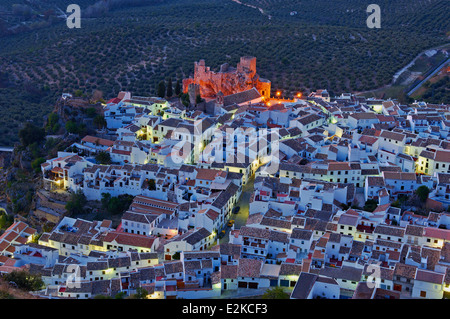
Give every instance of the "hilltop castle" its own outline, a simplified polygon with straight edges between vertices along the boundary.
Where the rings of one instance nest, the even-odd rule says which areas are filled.
[[[232,67],[227,63],[221,65],[218,72],[211,71],[210,67],[206,67],[204,59],[195,63],[194,74],[194,78],[191,77],[183,80],[183,92],[188,94],[190,84],[198,85],[201,97],[208,99],[214,99],[220,91],[225,96],[249,90],[255,87],[261,95],[266,98],[270,98],[271,82],[268,80],[260,78],[256,71],[256,58],[247,56],[240,58],[240,63],[238,63],[236,68]]]

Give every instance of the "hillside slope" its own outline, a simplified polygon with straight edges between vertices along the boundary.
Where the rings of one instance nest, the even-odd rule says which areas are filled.
[[[155,95],[158,82],[169,77],[175,82],[193,73],[193,63],[203,58],[210,67],[217,68],[223,63],[236,64],[243,55],[256,55],[258,72],[262,77],[270,79],[274,90],[280,89],[289,92],[326,88],[336,94],[346,91],[367,91],[390,83],[394,74],[422,51],[446,42],[450,18],[450,2],[446,0],[417,0],[381,1],[382,15],[382,29],[369,29],[366,25],[366,0],[335,1],[315,0],[243,0],[239,2],[261,7],[266,14],[232,0],[122,0],[137,2],[136,6],[111,8],[82,19],[82,29],[69,29],[63,21],[57,21],[47,26],[4,36],[0,48],[0,146],[17,141],[16,134],[22,123],[28,120],[40,125],[57,97],[63,92],[73,92],[78,89],[89,95],[95,90],[101,90],[106,98],[115,96],[120,90],[128,90],[138,95]],[[47,3],[62,9],[70,0],[52,0]],[[84,0],[79,2],[85,14],[89,8],[95,1]],[[11,5],[24,0],[6,0],[1,6]]]

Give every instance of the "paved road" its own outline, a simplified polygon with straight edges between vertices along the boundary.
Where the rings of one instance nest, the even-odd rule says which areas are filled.
[[[238,214],[234,214],[235,225],[235,229],[239,229],[240,227],[245,226],[247,220],[249,215],[249,201],[252,194],[254,190],[254,181],[255,179],[253,175],[249,180],[246,185],[244,185],[240,199],[238,200],[237,204],[240,208],[239,212]]]
[[[445,48],[450,45],[450,43],[445,43],[447,44],[440,45],[436,47],[430,48],[427,49],[418,54],[409,64],[405,66],[394,74],[392,82],[392,84],[394,84],[401,74],[411,67],[416,61],[418,59],[424,55],[427,51],[434,50],[438,50],[444,48]]]
[[[0,152],[13,152],[14,148],[12,147],[4,147],[0,146]]]
[[[449,63],[450,63],[450,58],[449,58],[435,69],[432,73],[423,80],[411,90],[406,94],[409,96],[411,95],[418,89],[426,82]]]
[[[363,207],[365,203],[365,201],[364,188],[360,187],[362,188],[356,188],[355,198],[357,202],[359,207]]]
[[[236,205],[240,207],[240,211],[236,214],[232,214],[231,219],[235,220],[234,228],[237,229],[245,225],[249,215],[249,201],[252,194],[254,190],[254,177],[253,175],[243,187],[241,195]],[[221,239],[219,241],[220,244],[227,243],[229,242],[229,235],[230,227],[226,227],[226,235]]]

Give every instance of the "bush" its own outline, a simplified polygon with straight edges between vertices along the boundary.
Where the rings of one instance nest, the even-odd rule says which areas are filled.
[[[368,200],[367,200],[363,208],[364,211],[372,212],[377,208],[378,204],[378,202],[376,200],[370,199]]]
[[[93,118],[95,117],[97,113],[96,114],[96,109],[93,107],[88,108],[86,110],[86,114],[89,118]]]
[[[111,164],[111,158],[110,153],[102,151],[101,150],[95,157],[96,162],[100,164],[106,164],[104,165]]]
[[[172,259],[175,260],[180,260],[180,252],[176,252],[172,255]]]
[[[33,170],[37,173],[41,171],[41,164],[45,162],[45,159],[41,157],[39,157],[31,162],[31,166]]]
[[[146,299],[146,298],[148,294],[147,290],[141,287],[139,287],[136,289],[136,293],[130,296],[129,298],[132,299]]]
[[[13,295],[12,295],[6,291],[0,291],[0,299],[15,299]]]
[[[84,206],[87,202],[86,198],[83,192],[81,190],[77,192],[72,194],[71,199],[72,200],[68,201],[65,207],[69,214],[80,214],[84,212]]]
[[[52,112],[48,117],[46,126],[46,130],[49,132],[55,133],[59,130],[60,126],[58,122],[59,122],[59,115],[56,113]]]
[[[72,133],[74,134],[78,133],[78,125],[77,123],[72,121],[69,121],[65,123],[65,128],[68,133]]]
[[[106,210],[109,213],[113,215],[117,215],[122,213],[126,210],[128,209],[132,202],[134,197],[130,195],[120,195],[117,197],[113,197],[108,193],[104,193],[103,192],[101,201],[102,205],[102,208]]]
[[[415,192],[415,193],[419,198],[422,202],[426,202],[427,199],[430,192],[429,188],[427,186],[423,185],[422,184]]]
[[[148,189],[151,190],[156,190],[156,186],[155,181],[154,179],[150,179],[148,182]]]
[[[40,276],[34,275],[32,275],[25,271],[12,271],[11,273],[7,274],[3,277],[6,282],[14,282],[20,290],[21,289],[27,291],[36,291],[41,289],[44,285],[44,283]]]
[[[262,299],[289,299],[290,297],[288,293],[284,292],[283,288],[279,287],[274,287],[269,289],[263,294]]]
[[[42,128],[37,127],[31,123],[27,122],[24,128],[19,131],[19,137],[22,145],[26,147],[31,144],[34,143],[39,143],[44,140],[45,136],[45,130]]]
[[[124,299],[126,295],[126,292],[122,292],[124,291],[117,293],[114,297],[114,299]]]
[[[10,215],[9,216],[3,208],[0,208],[0,230],[5,230],[10,226],[12,225],[14,221],[14,217]]]
[[[98,128],[102,128],[106,126],[107,124],[105,119],[104,116],[100,115],[96,115],[93,120],[93,124]]]

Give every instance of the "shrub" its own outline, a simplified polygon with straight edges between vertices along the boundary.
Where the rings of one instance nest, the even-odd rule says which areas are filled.
[[[77,192],[72,194],[71,198],[67,203],[65,207],[67,211],[71,214],[80,214],[84,212],[84,207],[87,202],[86,198],[83,192],[81,190]]]
[[[41,157],[39,157],[31,162],[31,166],[33,170],[37,173],[41,171],[41,164],[45,162],[45,159]]]
[[[283,288],[279,287],[274,287],[269,289],[263,294],[262,299],[289,299],[290,297],[288,293],[284,292]]]
[[[95,160],[100,164],[110,164],[111,162],[111,158],[110,153],[102,151],[95,156]]]
[[[20,289],[28,291],[36,291],[41,289],[44,285],[44,283],[40,276],[36,275],[32,275],[25,271],[12,271],[11,273],[7,274],[3,277],[6,282],[14,282],[17,286]]]
[[[430,192],[429,188],[427,186],[423,185],[422,184],[415,192],[415,193],[419,198],[422,202],[426,202],[427,199]]]
[[[378,202],[377,201],[373,199],[368,199],[370,200],[367,200],[363,208],[363,210],[370,212],[372,212],[377,208],[378,204]]]
[[[31,123],[27,122],[24,128],[19,131],[19,137],[21,141],[21,144],[26,147],[27,146],[33,143],[39,143],[44,140],[45,136],[45,130],[42,128],[37,127]]]

